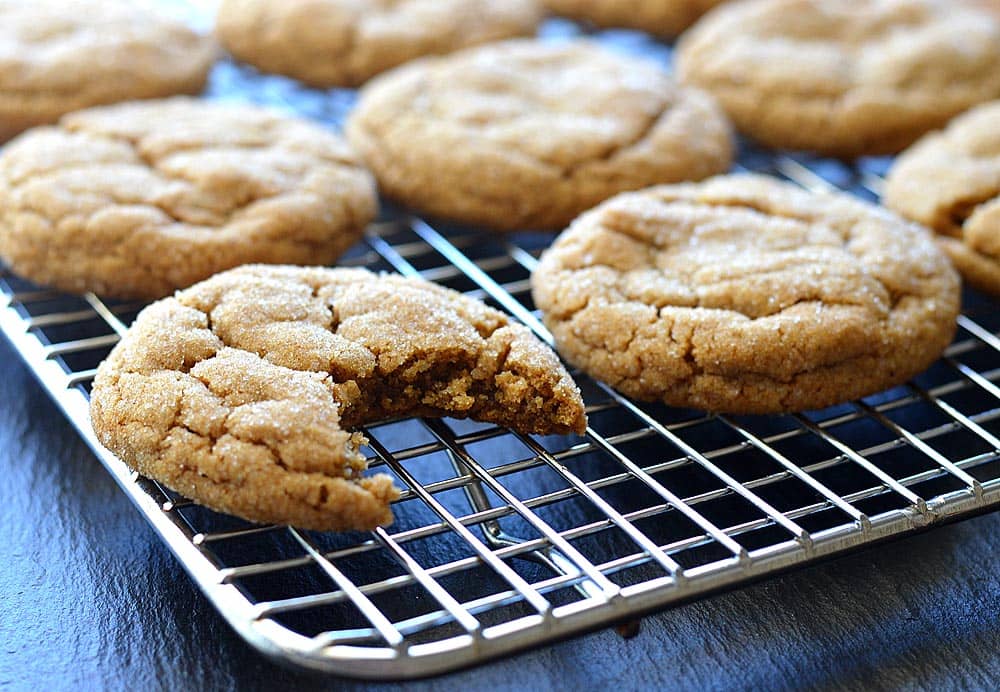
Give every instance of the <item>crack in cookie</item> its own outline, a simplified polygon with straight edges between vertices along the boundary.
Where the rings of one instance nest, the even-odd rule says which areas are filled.
[[[1000,295],[1000,100],[980,106],[954,119],[944,130],[927,135],[898,158],[888,176],[883,197],[884,204],[906,217],[930,227],[939,234],[938,242],[970,285],[994,295]]]
[[[695,184],[664,186],[617,196],[577,219],[544,254],[532,277],[533,294],[561,354],[570,362],[632,397],[675,405],[736,413],[767,413],[823,407],[896,385],[929,366],[952,339],[959,307],[958,279],[924,229],[845,195],[815,194],[760,176],[726,176]]]
[[[176,98],[89,109],[64,116],[58,126],[34,129],[9,144],[0,156],[0,253],[14,271],[37,282],[76,292],[91,290],[102,295],[126,298],[157,298],[231,267],[250,262],[329,264],[356,241],[376,211],[375,182],[342,138],[317,126],[247,105],[230,105]]]
[[[698,90],[681,88],[655,63],[606,51],[586,41],[555,44],[536,41],[511,41],[405,65],[364,87],[361,99],[347,126],[347,136],[374,170],[384,194],[437,217],[504,230],[560,227],[585,210],[616,193],[657,183],[700,179],[727,169],[732,159],[732,141],[728,123],[710,96]]]
[[[524,433],[582,433],[587,421],[578,389],[550,349],[502,313],[455,292],[421,280],[374,274],[362,269],[331,269],[256,265],[227,271],[146,308],[97,372],[91,399],[92,422],[101,442],[136,470],[207,506],[252,520],[328,530],[369,529],[392,521],[388,504],[398,496],[388,476],[360,477],[367,464],[357,450],[363,439],[349,428],[399,416],[449,416],[497,423]]]
[[[969,107],[1000,96],[1000,24],[996,17],[969,5],[941,0],[761,0],[722,5],[684,35],[677,49],[677,68],[682,82],[703,88],[716,96],[739,130],[770,147],[809,150],[840,157],[895,153]]]

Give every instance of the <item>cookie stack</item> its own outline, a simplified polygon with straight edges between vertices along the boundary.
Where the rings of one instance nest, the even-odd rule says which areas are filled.
[[[99,370],[92,391],[92,420],[100,440],[136,470],[210,507],[249,519],[326,530],[370,529],[388,523],[398,492],[387,475],[366,476],[358,426],[399,416],[465,416],[531,434],[584,434],[588,425],[580,391],[553,351],[505,314],[427,281],[319,266],[334,264],[377,215],[379,193],[413,212],[490,233],[563,230],[531,276],[534,300],[565,361],[632,398],[721,412],[766,414],[824,407],[900,384],[929,366],[951,341],[960,304],[959,268],[971,285],[1000,295],[1000,104],[981,105],[936,134],[952,117],[1000,96],[1000,24],[990,14],[942,0],[546,0],[547,10],[599,26],[638,29],[677,41],[677,79],[659,64],[584,41],[531,39],[545,11],[539,0],[402,0],[395,2],[224,0],[215,35],[234,58],[315,87],[363,87],[343,137],[313,123],[253,106],[197,100],[217,50],[212,39],[123,1],[0,2],[0,137],[13,138],[0,154],[0,256],[16,274],[63,290],[134,299],[165,298],[147,307]],[[760,175],[728,175],[737,145],[734,130],[764,146],[846,158],[906,151],[889,177],[884,209],[842,194],[815,194]]]

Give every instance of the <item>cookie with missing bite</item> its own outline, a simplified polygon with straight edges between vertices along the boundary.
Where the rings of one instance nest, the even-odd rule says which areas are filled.
[[[98,370],[91,395],[92,423],[101,442],[135,470],[208,507],[252,520],[323,530],[371,529],[391,522],[390,504],[399,494],[386,474],[367,476],[357,426],[399,416],[449,416],[497,423],[524,433],[584,432],[586,417],[579,390],[552,351],[525,328],[483,303],[422,280],[374,274],[364,270],[251,265],[225,272],[146,308]]]

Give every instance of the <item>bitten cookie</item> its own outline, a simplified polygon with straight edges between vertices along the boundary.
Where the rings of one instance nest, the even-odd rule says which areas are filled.
[[[511,41],[411,63],[373,81],[363,89],[360,102],[347,125],[348,137],[375,172],[384,194],[413,208],[441,218],[503,230],[560,228],[581,212],[617,192],[664,182],[698,179],[728,169],[733,154],[729,125],[711,97],[696,89],[681,88],[654,63],[609,52],[585,41],[558,44],[536,41]]]
[[[128,100],[163,97],[176,94],[197,93],[202,89],[216,53],[214,42],[180,23],[128,2],[117,0],[0,0],[0,142],[32,126],[55,122],[62,114],[92,106]]]
[[[942,126],[953,116],[976,104],[1000,97],[1000,25],[996,17],[968,5],[944,0],[751,0],[723,5],[696,25],[681,40],[677,55],[681,80],[714,93],[740,131],[771,147],[809,150],[841,157],[898,152],[928,131]]]
[[[367,466],[358,448],[364,439],[347,428],[395,416],[454,416],[498,423],[526,433],[583,432],[587,422],[579,391],[553,352],[526,329],[479,302],[428,282],[360,270],[251,265],[225,272],[146,308],[97,372],[91,399],[92,422],[100,441],[133,468],[208,507],[252,520],[323,530],[370,529],[392,521],[389,503],[398,496],[388,475],[360,476]]]
[[[670,37],[678,35],[709,10],[726,0],[544,0],[550,11],[575,19],[588,21],[602,27],[621,27],[641,30],[661,36]]]
[[[579,218],[543,256],[532,277],[534,298],[564,358],[631,397],[672,405],[743,414],[784,412],[820,408],[897,385],[928,367],[951,342],[959,309],[959,279],[925,228],[844,194],[815,194],[762,176],[727,176],[696,184],[664,186],[618,196]]]
[[[1000,100],[979,107],[953,120],[945,130],[928,135],[900,156],[888,175],[883,201],[886,206],[933,229],[940,234],[938,241],[969,284],[981,290],[1000,296]]]
[[[221,42],[235,57],[264,71],[287,75],[317,87],[357,86],[376,74],[421,56],[447,53],[472,45],[533,34],[543,15],[537,0],[371,0],[224,0],[218,13],[216,30]]]
[[[85,110],[65,116],[57,127],[36,128],[7,145],[0,156],[0,255],[15,272],[36,282],[75,292],[89,291],[121,298],[157,298],[228,268],[250,262],[320,264],[330,263],[357,240],[376,211],[375,182],[343,139],[315,125],[254,107],[177,98],[163,101],[144,101]]]

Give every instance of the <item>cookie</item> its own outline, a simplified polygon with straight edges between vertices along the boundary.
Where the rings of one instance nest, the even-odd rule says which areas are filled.
[[[1000,15],[1000,0],[963,0],[967,3],[991,12],[997,15]]]
[[[725,118],[710,96],[698,90],[680,87],[655,63],[612,53],[586,41],[560,43],[520,40],[471,49],[446,57],[424,59],[399,68],[367,84],[346,129],[349,138],[373,170],[385,195],[413,208],[440,218],[501,230],[560,228],[585,210],[617,192],[667,182],[701,178],[728,169],[732,156],[731,132]]]
[[[677,53],[678,72],[685,83],[701,87],[715,94],[740,131],[770,147],[813,151],[845,158],[861,155],[895,153],[971,106],[1000,97],[1000,25],[996,17],[968,5],[942,0],[753,0],[725,4],[698,23],[682,38]]]
[[[32,126],[56,122],[62,114],[92,106],[136,99],[159,98],[177,94],[196,93],[202,89],[217,51],[212,40],[179,23],[130,2],[111,0],[0,0],[0,142]]]
[[[720,412],[759,414],[822,408],[898,385],[928,367],[951,341],[959,308],[959,278],[926,229],[845,194],[814,194],[767,177],[726,175],[698,184],[664,186],[618,196],[579,218],[543,256],[532,277],[533,294],[561,354],[573,364],[635,399]]]
[[[573,19],[587,21],[601,27],[619,27],[641,30],[665,37],[672,37],[678,35],[709,10],[726,0],[545,0],[545,4],[553,12]]]
[[[375,182],[343,139],[315,125],[246,105],[227,105],[178,97],[170,100],[136,102],[85,110],[65,116],[57,126],[33,129],[10,143],[0,155],[0,256],[15,272],[33,281],[73,292],[91,291],[118,298],[157,298],[225,269],[250,262],[328,264],[356,241],[376,211]]]
[[[225,272],[147,307],[98,370],[91,396],[92,424],[101,442],[133,468],[208,507],[252,520],[322,530],[370,529],[391,522],[389,503],[398,496],[388,475],[361,477],[367,463],[357,449],[365,440],[349,428],[397,416],[450,416],[498,423],[526,433],[583,432],[587,422],[579,391],[550,349],[502,313],[458,293],[421,280],[374,274],[364,270],[251,265]]]
[[[938,241],[968,283],[980,290],[1000,296],[1000,100],[976,108],[956,118],[944,130],[927,135],[897,159],[887,179],[882,203],[904,216],[927,226],[940,234]]]
[[[533,34],[543,14],[536,0],[381,0],[362,2],[354,0],[224,0],[217,15],[216,32],[224,46],[237,58],[267,72],[283,74],[317,87],[357,86],[379,73],[421,56],[448,53],[468,46]]]

